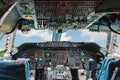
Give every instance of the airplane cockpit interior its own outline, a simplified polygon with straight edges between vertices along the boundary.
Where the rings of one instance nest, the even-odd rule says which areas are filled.
[[[120,45],[117,45],[117,37],[120,33],[120,0],[0,0],[0,46],[5,43],[4,50],[0,51],[0,80],[120,80],[120,54],[115,52],[116,47],[120,46]],[[62,34],[70,30],[88,30],[91,32],[102,32],[107,34],[106,45],[107,46],[103,47],[95,42],[87,41],[89,42],[83,41],[61,41]],[[25,43],[23,39],[19,38],[20,42],[24,42],[18,46],[14,46],[17,31],[20,31],[24,35],[33,33],[28,33],[33,30],[36,35],[36,31],[43,30],[48,30],[52,32],[52,40],[42,42],[34,40],[34,42],[26,42]],[[7,39],[3,41],[6,43],[1,42],[5,35]],[[50,37],[42,35],[45,38]],[[39,34],[44,34],[43,32]],[[77,35],[79,34],[74,34]]]

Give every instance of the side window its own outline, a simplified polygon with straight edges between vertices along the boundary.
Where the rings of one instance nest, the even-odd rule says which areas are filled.
[[[6,36],[5,34],[2,38],[1,40],[0,38],[0,57],[4,57],[3,56],[5,52],[5,48],[6,40]]]
[[[5,49],[6,37],[6,35],[4,35],[2,39],[0,41],[0,51],[6,50]]]
[[[117,38],[117,46],[115,51],[116,53],[120,53],[120,35],[118,35]]]

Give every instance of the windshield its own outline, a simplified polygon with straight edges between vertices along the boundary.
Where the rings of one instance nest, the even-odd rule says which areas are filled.
[[[63,33],[62,33],[61,37],[61,41],[65,41],[78,42],[94,42],[98,44],[102,47],[106,47],[107,37],[107,33],[103,32],[91,32],[87,30],[70,30],[68,31],[67,31]],[[26,34],[22,33],[19,29],[16,33],[14,44],[14,47],[17,47],[24,43],[28,43],[41,42],[52,41],[52,35],[53,31],[47,30],[37,30],[31,29],[31,31]],[[0,49],[1,51],[5,49],[6,35],[0,40],[1,45],[0,43]],[[118,46],[120,43],[120,37],[118,34],[117,42]],[[119,45],[116,49],[116,53],[117,51],[119,54],[120,50],[120,47]]]
[[[83,31],[77,30],[69,30],[69,31],[62,33],[61,37],[61,41],[65,41],[78,42],[95,42],[102,46],[105,46],[107,34],[106,33],[90,32],[87,30],[81,30]],[[17,32],[16,36],[17,34],[15,41],[15,46],[17,46],[23,43],[28,42],[41,42],[52,41],[52,31],[46,30],[40,30],[34,31],[36,30],[31,30],[28,34],[24,34],[20,31],[17,31]],[[23,38],[22,41],[19,39]]]

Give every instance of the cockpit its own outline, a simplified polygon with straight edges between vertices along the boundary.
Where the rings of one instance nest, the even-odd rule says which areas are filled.
[[[120,71],[119,67],[120,63],[120,55],[118,54],[114,55],[116,47],[120,47],[117,44],[117,37],[120,33],[120,14],[119,10],[120,6],[120,1],[118,0],[64,0],[66,1],[60,0],[0,0],[0,42],[4,36],[6,36],[5,46],[3,51],[0,51],[0,55],[2,55],[0,58],[0,80],[120,80]],[[83,41],[67,41],[61,40],[62,34],[70,30],[88,30],[91,32],[103,32],[107,34],[107,39],[105,47],[102,46],[95,42],[87,41],[89,42]],[[19,37],[19,41],[24,43],[20,44],[19,46],[15,46],[15,39],[18,30],[24,35],[29,34],[33,31],[34,35],[38,30],[48,30],[52,32],[52,34],[45,36],[39,34],[45,34],[44,31],[34,36],[40,35],[45,38],[51,37],[51,40],[42,42],[38,41],[37,43],[35,40],[36,38],[33,37],[34,42],[25,42]],[[3,44],[1,41],[0,43]],[[87,35],[82,35],[85,36]],[[0,47],[1,49],[1,44]]]
[[[105,53],[104,53],[100,50],[103,48],[98,45],[98,44],[91,42],[87,43],[83,42],[79,42],[61,41],[62,42],[58,41],[54,42],[50,42],[32,43],[25,43],[12,50],[11,54],[12,56],[12,60],[26,60],[27,58],[29,65],[29,69],[31,72],[31,76],[33,76],[35,80],[60,80],[58,79],[67,80],[74,80],[79,79],[79,70],[85,70],[80,73],[83,73],[85,77],[86,76],[85,72],[89,69],[92,70],[96,70],[100,67],[96,66],[102,64],[100,63],[104,58],[106,54],[107,56],[107,51],[104,50]]]

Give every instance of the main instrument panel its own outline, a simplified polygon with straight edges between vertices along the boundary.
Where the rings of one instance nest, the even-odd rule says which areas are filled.
[[[37,67],[38,69],[38,67],[49,66],[53,66],[53,67],[57,65],[66,65],[73,68],[81,68],[83,67],[82,63],[87,61],[90,58],[94,58],[96,61],[97,57],[91,56],[92,53],[92,55],[97,54],[91,51],[86,50],[84,46],[84,45],[88,43],[78,42],[67,42],[65,41],[61,42],[49,42],[33,43],[28,43],[22,44],[22,45],[18,47],[19,51],[14,57],[19,58],[29,58],[30,60],[31,65],[30,65],[33,69]],[[91,44],[93,44],[92,42]]]

